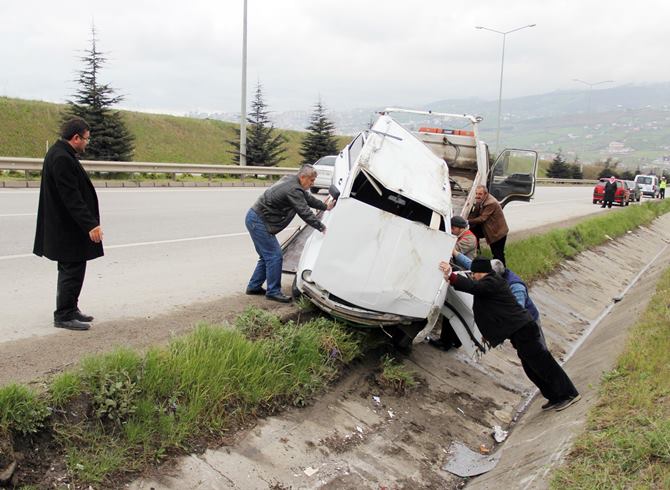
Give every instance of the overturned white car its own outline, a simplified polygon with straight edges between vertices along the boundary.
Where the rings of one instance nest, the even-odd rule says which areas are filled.
[[[457,238],[450,233],[450,218],[455,215],[467,217],[474,203],[475,186],[485,184],[502,205],[513,200],[529,200],[534,192],[537,153],[526,150],[504,150],[494,165],[490,166],[488,148],[478,137],[479,117],[387,108],[370,129],[362,132],[339,154],[335,163],[332,192],[338,200],[337,205],[321,217],[328,230],[325,234],[315,233],[307,226],[298,230],[284,244],[284,272],[295,273],[294,295],[302,294],[324,311],[351,324],[384,328],[402,346],[421,340],[428,334],[442,315],[448,320],[470,355],[482,349],[480,334],[472,318],[471,297],[450,288],[438,268],[438,263],[450,256]],[[468,129],[447,129],[446,124],[460,128],[467,124]]]

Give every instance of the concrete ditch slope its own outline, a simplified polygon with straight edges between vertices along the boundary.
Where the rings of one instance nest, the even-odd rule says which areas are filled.
[[[541,399],[532,403],[503,446],[498,448],[491,435],[494,424],[508,429],[533,392],[509,343],[487,354],[478,364],[465,357],[461,351],[440,352],[424,344],[417,346],[404,363],[425,379],[419,388],[403,396],[385,392],[375,383],[370,364],[359,366],[345,379],[307,409],[295,410],[260,421],[253,429],[237,434],[229,446],[185,457],[130,485],[134,489],[255,489],[462,488],[466,481],[442,470],[451,441],[459,441],[477,452],[482,446],[493,451],[503,450],[501,462],[494,471],[469,481],[471,488],[546,488],[546,467],[559,463],[593,400],[602,371],[609,368],[622,348],[628,326],[632,325],[651,295],[659,272],[669,265],[670,214],[647,226],[565,263],[555,275],[534,285],[531,294],[542,312],[542,322],[550,349],[563,360],[575,346],[583,343],[566,366],[585,399],[564,412],[540,412]],[[611,306],[653,257],[655,262],[615,306]]]

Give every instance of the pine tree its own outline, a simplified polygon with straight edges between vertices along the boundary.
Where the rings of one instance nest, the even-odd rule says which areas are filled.
[[[91,140],[87,147],[84,158],[94,160],[131,161],[134,151],[134,138],[125,125],[120,112],[110,108],[123,100],[123,96],[115,95],[115,90],[107,84],[102,84],[99,79],[99,73],[106,60],[102,52],[98,51],[95,27],[92,27],[91,47],[81,59],[85,66],[79,73],[77,82],[79,86],[63,116],[64,121],[74,116],[83,117],[91,127]]]
[[[303,157],[302,164],[311,164],[315,162],[320,158],[327,155],[333,155],[338,153],[338,145],[334,133],[335,125],[327,118],[325,108],[320,99],[314,107],[309,126],[307,128],[307,133],[301,145],[300,155]]]
[[[268,116],[269,112],[263,99],[262,86],[259,81],[251,105],[251,110],[247,119],[248,123],[246,149],[246,161],[249,166],[275,166],[286,158],[286,145],[287,141],[284,135],[280,133],[275,135],[275,129]],[[237,128],[236,133],[238,137],[236,141],[228,141],[235,148],[233,160],[238,165],[240,161],[240,143],[239,138],[240,132]]]
[[[547,170],[547,177],[552,178],[572,178],[573,172],[562,155],[562,151],[560,148]]]
[[[603,169],[598,173],[598,178],[608,178],[613,176],[618,178],[618,173],[616,169],[620,161],[616,161],[609,157],[602,163]]]

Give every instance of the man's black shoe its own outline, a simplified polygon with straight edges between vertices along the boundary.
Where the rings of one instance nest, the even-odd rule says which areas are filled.
[[[553,401],[549,400],[541,406],[541,408],[543,411],[547,411],[553,409],[562,402],[558,401]]]
[[[282,293],[277,293],[279,294],[271,295],[266,295],[266,298],[270,300],[282,303],[287,303],[291,302],[292,298],[289,296],[287,296]]]
[[[54,326],[57,328],[61,328],[65,329],[82,331],[90,329],[90,324],[82,322],[76,319],[71,320],[63,321],[54,321]]]
[[[557,411],[561,411],[567,408],[577,402],[581,399],[581,396],[582,395],[578,394],[574,396],[560,402],[555,406],[555,410]]]
[[[266,290],[262,287],[258,287],[260,288],[253,289],[247,288],[245,294],[250,295],[264,295],[266,294]]]
[[[430,345],[441,350],[446,351],[450,349],[452,345],[446,345],[439,339],[434,339],[429,337],[427,340],[428,340],[429,345]]]
[[[75,319],[81,322],[92,322],[94,319],[94,317],[90,315],[85,314],[79,310],[78,309],[75,313],[74,318]]]

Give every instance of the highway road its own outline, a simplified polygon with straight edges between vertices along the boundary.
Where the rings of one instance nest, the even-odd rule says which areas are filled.
[[[96,316],[99,321],[152,317],[190,304],[233,295],[243,291],[257,258],[243,221],[246,211],[264,189],[254,188],[177,189],[98,189],[104,234],[105,256],[88,263],[87,276],[80,299],[81,310]],[[0,192],[0,342],[55,333],[52,322],[55,299],[56,263],[31,255],[39,190],[6,190]],[[512,233],[600,211],[590,200],[591,187],[538,187],[535,199],[530,203],[513,203],[505,209]]]

